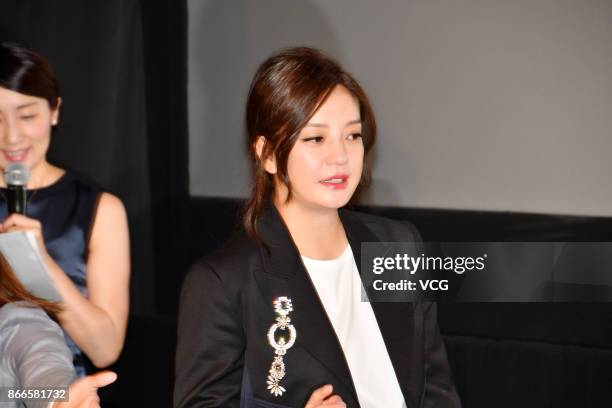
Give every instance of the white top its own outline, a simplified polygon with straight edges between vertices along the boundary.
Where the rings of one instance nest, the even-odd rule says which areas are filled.
[[[402,408],[406,406],[396,375],[370,303],[361,301],[362,291],[362,284],[350,245],[339,258],[331,260],[316,260],[302,256],[302,260],[309,274],[337,336],[347,361],[361,408],[383,407],[388,408]]]

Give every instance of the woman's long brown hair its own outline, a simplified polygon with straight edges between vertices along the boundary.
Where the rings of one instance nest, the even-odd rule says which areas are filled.
[[[5,304],[20,301],[26,301],[45,310],[52,318],[56,319],[56,315],[62,310],[58,303],[45,300],[35,296],[30,293],[17,278],[8,262],[6,260],[4,256],[0,253],[0,307],[4,306]]]
[[[272,56],[262,63],[255,75],[251,85],[246,108],[246,124],[248,136],[248,148],[252,158],[254,178],[251,195],[244,212],[243,223],[247,233],[258,242],[262,242],[257,231],[257,222],[267,201],[273,196],[273,177],[264,170],[263,163],[266,158],[272,157],[276,159],[279,179],[288,187],[289,193],[287,200],[291,200],[291,187],[287,172],[287,163],[289,154],[298,138],[300,132],[317,110],[325,101],[336,86],[344,86],[356,99],[359,106],[362,125],[362,134],[365,154],[361,185],[367,185],[369,181],[368,154],[373,146],[376,136],[376,124],[373,111],[367,96],[357,81],[336,62],[316,49],[305,47],[296,47],[286,49]],[[264,136],[266,141],[260,158],[256,154],[255,145],[259,136]]]

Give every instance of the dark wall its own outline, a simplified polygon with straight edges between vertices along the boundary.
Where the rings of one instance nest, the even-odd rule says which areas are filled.
[[[607,393],[612,386],[612,376],[608,373],[612,363],[612,303],[472,303],[440,302],[439,307],[439,322],[447,347],[456,383],[465,407],[591,407],[608,406],[612,399]],[[408,220],[416,225],[425,241],[450,241],[465,242],[488,241],[515,241],[519,242],[552,241],[573,242],[612,241],[612,218],[546,215],[503,212],[416,209],[383,207],[362,207],[356,209],[400,220]],[[194,198],[190,201],[188,230],[183,243],[184,259],[194,260],[218,246],[240,226],[239,214],[242,204],[239,200],[220,198]]]

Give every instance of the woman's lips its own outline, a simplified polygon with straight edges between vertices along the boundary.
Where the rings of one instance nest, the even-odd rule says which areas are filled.
[[[10,162],[20,162],[24,161],[26,157],[29,150],[27,147],[26,149],[10,150],[3,150],[4,157]]]
[[[327,179],[320,181],[321,184],[331,189],[338,190],[344,189],[347,187],[348,177],[347,175],[336,175]]]

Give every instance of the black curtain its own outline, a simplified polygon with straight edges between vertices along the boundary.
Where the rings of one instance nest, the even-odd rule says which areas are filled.
[[[157,311],[174,317],[176,312],[176,302],[179,285],[177,277],[182,275],[182,271],[188,268],[189,260],[185,255],[184,242],[190,239],[187,233],[189,195],[188,154],[187,76],[188,16],[186,0],[141,0],[144,42],[145,71],[147,102],[147,123],[149,131],[149,154],[150,178],[153,182],[151,190],[151,203],[154,222],[154,252]]]
[[[59,80],[63,102],[59,128],[53,133],[49,157],[52,162],[85,175],[121,198],[127,209],[130,227],[132,268],[130,320],[123,355],[112,368],[119,374],[118,382],[100,391],[103,406],[171,406],[175,327],[174,318],[179,279],[188,262],[183,253],[188,205],[187,62],[187,0],[65,0],[49,2],[26,0],[3,1],[0,13],[0,39],[19,42],[36,50],[49,59]]]
[[[166,296],[164,290],[177,290],[171,279],[177,233],[182,230],[181,203],[188,194],[187,167],[186,63],[187,1],[163,0],[113,0],[95,1],[67,0],[48,2],[28,0],[3,1],[0,16],[0,39],[20,42],[36,50],[49,59],[59,79],[63,101],[59,128],[54,132],[49,155],[51,161],[87,176],[122,199],[128,211],[132,250],[131,313],[140,315],[172,310],[165,300],[175,296]]]

